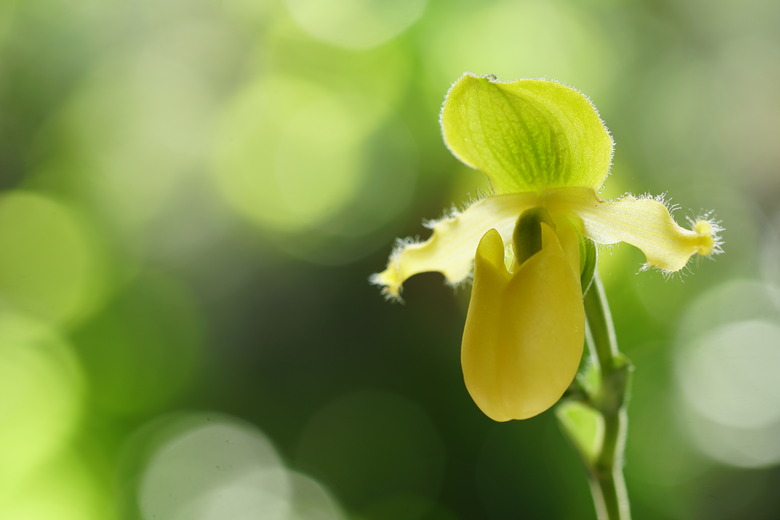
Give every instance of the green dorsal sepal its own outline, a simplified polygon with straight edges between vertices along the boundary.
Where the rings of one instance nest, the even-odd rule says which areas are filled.
[[[462,162],[483,172],[488,176],[496,193],[538,192],[546,189],[572,186],[599,189],[608,174],[612,156],[612,139],[591,102],[580,92],[554,81],[531,79],[503,82],[492,76],[478,76],[467,73],[452,86],[444,103],[441,116],[442,131],[447,146]]]

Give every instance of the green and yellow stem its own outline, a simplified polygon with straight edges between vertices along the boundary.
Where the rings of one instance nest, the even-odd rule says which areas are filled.
[[[590,373],[577,382],[577,391],[571,394],[564,406],[570,405],[573,399],[581,406],[587,407],[597,417],[600,427],[594,430],[601,434],[592,436],[596,439],[592,450],[587,450],[588,440],[583,441],[582,434],[572,429],[559,414],[564,427],[563,431],[578,450],[586,467],[597,514],[598,520],[631,520],[629,501],[623,473],[624,453],[628,422],[626,410],[633,367],[627,359],[619,352],[611,316],[603,286],[596,272],[584,298],[584,302],[588,328],[586,337],[590,352],[590,365],[586,368]]]
[[[633,366],[619,351],[606,295],[597,273],[590,288],[585,295],[584,299],[589,333],[588,342],[591,353],[597,363],[601,379],[600,390],[594,403],[604,419],[604,438],[600,455],[588,469],[591,486],[599,520],[630,520],[629,500],[623,474],[624,452],[628,422],[626,409]]]

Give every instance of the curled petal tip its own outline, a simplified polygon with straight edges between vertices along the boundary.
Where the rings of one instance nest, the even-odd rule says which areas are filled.
[[[704,256],[719,252],[720,241],[717,234],[720,229],[715,222],[709,219],[700,219],[692,224],[692,230],[679,226],[672,217],[668,207],[656,198],[636,198],[629,195],[615,201],[600,201],[592,190],[577,188],[567,188],[551,192],[548,198],[558,211],[576,214],[582,219],[586,235],[596,243],[606,245],[625,242],[642,250],[647,258],[646,267],[654,267],[667,272],[675,272],[685,267],[690,257],[696,254]]]
[[[398,270],[393,268],[392,262],[384,272],[372,274],[368,279],[371,284],[379,286],[383,295],[387,300],[396,301],[402,301],[401,296],[400,297],[402,287],[399,275],[398,274]]]
[[[719,235],[721,228],[718,224],[710,220],[705,219],[701,219],[694,222],[693,229],[697,236],[696,253],[703,256],[708,256],[713,254],[717,254],[721,252],[721,241]]]

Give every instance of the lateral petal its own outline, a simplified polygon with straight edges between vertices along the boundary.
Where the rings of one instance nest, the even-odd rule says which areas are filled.
[[[579,277],[572,268],[554,231],[542,223],[543,239],[542,249],[522,264],[514,274],[508,274],[503,262],[503,242],[497,230],[489,230],[480,242],[475,261],[474,283],[463,338],[461,358],[465,383],[470,394],[479,408],[490,418],[497,421],[530,418],[548,409],[558,401],[575,377],[583,351],[585,318]]]
[[[404,281],[415,274],[434,271],[441,272],[449,282],[454,284],[466,279],[471,272],[474,258],[480,240],[487,230],[495,228],[509,243],[517,216],[537,202],[537,195],[533,193],[515,193],[488,197],[471,205],[463,212],[436,222],[432,226],[433,234],[426,242],[418,243],[407,240],[401,241],[390,257],[387,268],[371,277],[371,282],[384,287],[385,293],[391,297],[398,297]]]
[[[578,215],[583,222],[585,234],[597,244],[628,243],[642,250],[646,257],[647,265],[671,272],[677,271],[684,267],[693,254],[706,256],[720,251],[719,228],[715,223],[702,219],[693,223],[693,229],[687,229],[676,224],[664,202],[651,198],[637,198],[629,196],[613,201],[600,201],[594,191],[586,188],[565,188],[548,193],[545,198],[547,206]]]

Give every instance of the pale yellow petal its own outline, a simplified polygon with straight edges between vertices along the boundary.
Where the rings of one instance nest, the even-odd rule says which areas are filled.
[[[386,270],[372,276],[371,281],[384,287],[387,294],[394,297],[399,295],[404,281],[415,274],[436,271],[441,272],[450,283],[457,283],[467,278],[471,271],[476,250],[480,240],[487,230],[494,228],[509,242],[516,220],[522,212],[537,203],[537,195],[532,193],[519,193],[493,196],[474,203],[461,213],[441,220],[432,225],[433,234],[427,241],[420,243],[402,241],[390,257]]]
[[[700,220],[693,224],[693,229],[683,228],[675,222],[664,202],[651,198],[637,198],[630,196],[614,201],[600,201],[593,190],[585,188],[565,188],[549,192],[545,196],[545,205],[552,211],[577,215],[583,222],[585,234],[597,244],[610,244],[625,242],[642,250],[647,260],[647,265],[671,272],[677,271],[684,267],[693,254],[706,256],[719,251],[718,226],[708,220]]]
[[[543,223],[543,249],[523,263],[511,276],[503,265],[504,243],[496,230],[490,230],[481,241],[475,262],[474,283],[464,332],[461,357],[465,383],[470,394],[479,408],[490,418],[497,421],[529,418],[546,410],[557,402],[575,377],[583,350],[585,318],[579,277],[572,268],[554,231]]]

